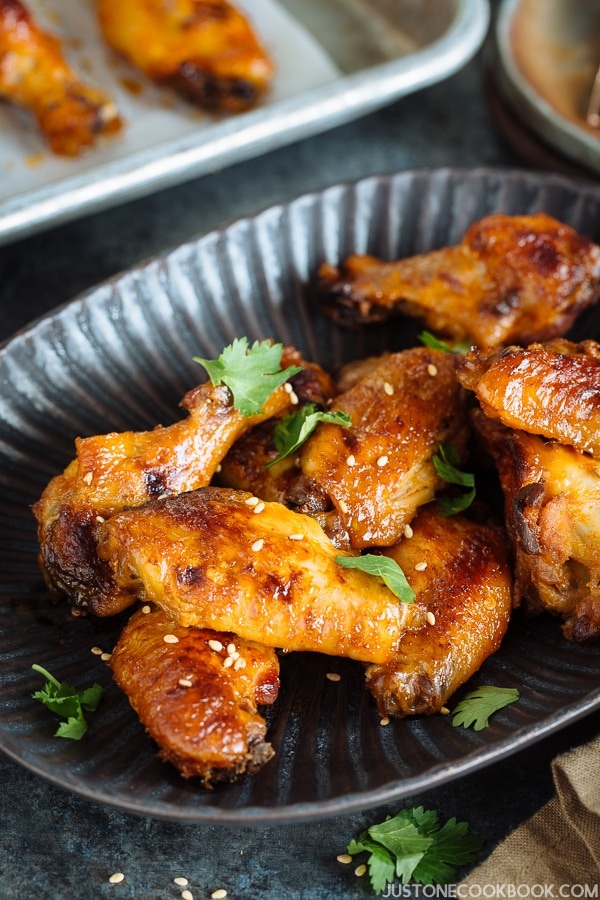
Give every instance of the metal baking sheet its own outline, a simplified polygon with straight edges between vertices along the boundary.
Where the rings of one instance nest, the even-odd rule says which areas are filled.
[[[52,157],[26,113],[8,104],[0,104],[0,244],[227,166],[344,123],[383,106],[397,98],[444,79],[462,67],[481,46],[489,23],[489,0],[238,0],[274,57],[277,71],[271,94],[258,109],[225,119],[207,116],[167,92],[154,87],[109,54],[100,37],[91,0],[30,0],[29,6],[43,24],[64,40],[65,51],[87,82],[101,85],[115,97],[127,124],[121,136],[104,142],[80,160]]]

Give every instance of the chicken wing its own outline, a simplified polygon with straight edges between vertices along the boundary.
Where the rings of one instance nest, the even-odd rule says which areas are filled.
[[[290,408],[294,396],[282,386],[274,391],[258,415],[244,416],[234,408],[229,389],[223,385],[214,386],[208,382],[193,389],[183,399],[180,405],[190,413],[186,418],[166,427],[159,426],[151,431],[114,433],[75,440],[77,455],[62,474],[52,479],[33,509],[37,520],[41,564],[50,585],[65,593],[76,608],[103,616],[117,613],[123,608],[116,602],[119,592],[114,591],[109,570],[96,554],[97,528],[107,518],[123,508],[138,506],[160,496],[170,495],[207,485],[221,460],[236,439],[246,430],[271,416]],[[298,353],[288,348],[282,357],[286,366],[301,359]]]
[[[177,767],[184,777],[199,777],[207,788],[218,782],[237,780],[241,775],[254,773],[274,755],[273,747],[265,740],[266,724],[257,711],[257,705],[274,703],[279,689],[279,666],[276,651],[240,640],[234,635],[193,628],[182,628],[165,612],[156,610],[146,614],[139,610],[127,623],[112,654],[110,663],[116,682],[126,694],[144,726],[160,748],[160,756]]]
[[[430,501],[443,483],[436,471],[433,458],[441,443],[454,443],[459,450],[463,449],[467,439],[466,396],[456,380],[454,355],[447,352],[420,347],[384,356],[381,360],[361,369],[355,382],[347,375],[348,390],[336,397],[332,407],[350,415],[350,427],[321,423],[303,447],[299,456],[302,475],[287,499],[300,511],[316,516],[336,545],[357,548],[394,545],[400,538],[404,527],[413,517],[418,507]]]
[[[456,374],[464,387],[474,392],[485,414],[500,421],[509,427],[540,435],[574,447],[580,451],[600,457],[600,344],[590,340],[575,344],[562,338],[543,344],[536,343],[524,348],[514,346],[485,353],[473,348],[464,358]]]
[[[153,81],[174,89],[185,98],[206,109],[240,112],[256,104],[269,88],[274,72],[274,65],[245,16],[227,0],[129,0],[125,5],[119,0],[97,0],[99,21],[106,42]]]
[[[366,670],[367,685],[376,700],[379,713],[383,716],[402,716],[439,712],[453,693],[476,672],[487,658],[497,650],[509,624],[511,609],[511,570],[507,559],[505,534],[500,527],[489,524],[477,524],[460,515],[445,518],[431,504],[419,512],[412,525],[413,536],[384,551],[401,566],[420,603],[427,608],[430,621],[422,630],[402,636],[393,660],[383,665],[369,665]],[[427,563],[423,571],[418,564]]]
[[[182,625],[234,632],[243,638],[281,649],[314,651],[377,663],[389,659],[405,629],[422,627],[427,612],[417,604],[401,603],[380,579],[359,570],[342,568],[334,561],[339,552],[312,518],[294,512],[278,503],[264,503],[246,492],[210,487],[172,497],[114,515],[100,527],[99,555],[111,568],[124,605],[137,597],[148,599],[167,610]]]
[[[597,300],[600,293],[600,247],[568,226],[543,213],[532,215],[490,215],[471,225],[461,244],[389,263],[366,255],[351,255],[340,268],[322,264],[318,274],[318,291],[327,312],[339,324],[351,327],[384,320],[399,313],[422,318],[433,331],[459,341],[466,340],[481,347],[546,340],[565,333],[582,310]]]
[[[120,130],[123,125],[114,102],[104,91],[84,85],[66,60],[58,39],[45,31],[37,24],[30,11],[18,0],[0,0],[0,97],[26,108],[31,112],[54,154],[76,156],[93,146],[101,134],[111,134]]]
[[[515,602],[522,602],[526,611],[534,614],[546,610],[564,618],[563,632],[568,639],[581,643],[590,643],[600,638],[600,478],[597,460],[570,447],[521,431],[508,428],[477,410],[473,415],[474,425],[496,464],[505,498],[506,525],[514,556],[515,578]]]

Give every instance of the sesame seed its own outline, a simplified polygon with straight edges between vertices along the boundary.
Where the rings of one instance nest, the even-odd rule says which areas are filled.
[[[193,896],[192,892],[186,889],[184,889],[181,894],[181,896],[182,900],[193,900]]]
[[[393,385],[388,382],[384,382],[383,387],[384,391],[388,396],[392,396],[394,393],[394,389]]]
[[[429,375],[434,376],[438,374],[438,370],[436,366],[434,364],[430,363],[427,367],[427,371]]]
[[[292,391],[289,396],[290,396],[290,401],[292,405],[296,405],[299,403],[299,399],[296,393]]]
[[[341,680],[341,675],[337,673],[333,672],[329,672],[325,675],[327,679],[333,682],[337,682]]]
[[[111,654],[106,652],[103,652],[100,657],[101,660],[103,661],[107,661],[111,659]]]
[[[347,854],[339,854],[336,858],[338,862],[339,862],[343,864],[349,864],[353,861],[353,857],[351,855]]]
[[[430,611],[428,611],[426,615],[427,620],[430,625],[434,625],[436,621],[435,615]]]
[[[383,467],[387,465],[388,461],[389,461],[388,456],[384,455],[381,455],[377,460],[377,464],[379,467]]]
[[[245,500],[245,504],[251,507],[256,506],[259,502],[259,498],[258,498],[254,496],[251,496]]]
[[[220,463],[216,465],[215,471],[216,473],[220,473],[222,470],[222,464]]]
[[[427,567],[427,562],[423,561],[418,563],[414,566],[415,571],[420,571],[418,572],[424,571]]]
[[[351,467],[355,466],[356,464],[356,460],[354,456],[355,455],[349,455],[346,460],[347,465]]]
[[[291,383],[287,382],[285,382],[283,386],[284,389],[288,394],[292,392],[293,390]]]
[[[124,874],[120,872],[116,872],[109,877],[108,881],[113,884],[117,884],[123,882],[125,878]]]
[[[443,715],[449,715],[450,713],[450,711],[448,707],[444,706],[440,708],[440,713]]]
[[[294,541],[302,541],[304,538],[304,534],[300,533],[293,533],[289,535],[288,534],[288,539]]]
[[[265,508],[265,503],[261,501],[254,507],[253,513],[257,514],[261,513]]]
[[[386,726],[390,724],[390,718],[386,716],[380,719],[380,725],[382,726]]]
[[[175,877],[173,880],[176,885],[184,887],[188,885],[189,883],[188,879],[184,877]]]
[[[224,659],[223,666],[224,668],[228,668],[233,665],[234,661],[233,657],[229,656]]]
[[[179,642],[179,640],[177,636],[169,633],[169,634],[164,635],[163,640],[165,643],[174,644]]]
[[[235,643],[231,642],[227,646],[226,650],[228,655],[233,655],[237,652]]]
[[[354,874],[358,877],[362,877],[366,872],[367,871],[367,867],[365,864],[361,864],[354,870]]]
[[[90,485],[93,479],[93,473],[90,471],[83,476],[83,481],[88,485]]]
[[[405,537],[409,539],[412,538],[414,533],[412,528],[409,523],[404,526],[403,532]]]
[[[97,515],[95,520],[96,520],[97,523],[101,524],[105,522],[105,518],[103,516],[99,515]]]
[[[227,891],[222,888],[214,891],[211,895],[211,900],[224,900],[227,896]]]
[[[338,501],[338,505],[339,509],[343,514],[347,514],[349,512],[349,508],[347,503],[346,503],[343,499]]]
[[[209,641],[208,639],[208,646],[213,650],[217,652],[219,652],[224,649],[223,648],[223,644],[219,641],[214,639],[210,639]]]
[[[258,539],[251,545],[251,549],[256,552],[260,551],[263,548],[264,544],[264,539]]]
[[[102,649],[96,646],[95,646],[91,648],[91,653],[99,656],[103,653]]]
[[[142,605],[141,612],[144,614],[149,614],[151,611],[151,606],[147,604],[146,603],[143,607]]]
[[[243,657],[239,657],[235,659],[233,667],[235,671],[242,669],[246,667],[246,661]]]
[[[178,680],[178,684],[183,687],[191,687],[192,685],[192,681],[186,678],[182,678]]]

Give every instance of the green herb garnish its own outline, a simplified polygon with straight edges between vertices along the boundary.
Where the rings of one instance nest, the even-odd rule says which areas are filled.
[[[381,578],[389,589],[404,603],[412,603],[416,595],[410,586],[402,569],[391,557],[373,554],[365,554],[357,557],[336,556],[334,561],[344,568],[357,569]]]
[[[277,458],[268,463],[264,468],[268,468],[296,451],[298,447],[302,445],[312,433],[320,422],[340,425],[346,427],[351,426],[351,419],[346,413],[339,411],[326,412],[318,409],[314,403],[308,403],[282,419],[274,429],[273,438],[275,446],[279,452]]]
[[[452,724],[456,726],[473,727],[476,732],[488,726],[491,715],[503,708],[519,700],[520,695],[517,689],[486,685],[473,690],[462,699],[453,710]]]
[[[439,444],[439,453],[433,455],[433,462],[438,475],[448,483],[471,489],[456,497],[439,496],[436,500],[436,504],[442,515],[449,516],[464,510],[472,503],[476,495],[475,478],[473,474],[461,471],[456,466],[459,461],[458,454],[453,444],[447,445]]]
[[[233,394],[233,407],[245,416],[251,416],[259,413],[274,390],[302,369],[296,365],[281,370],[281,360],[284,346],[280,343],[273,343],[268,340],[256,341],[250,346],[246,337],[236,339],[222,351],[217,360],[208,360],[194,356],[193,360],[204,367],[213,385],[225,384]]]
[[[480,850],[482,845],[478,837],[468,834],[468,823],[458,821],[453,817],[440,826],[437,812],[420,807],[403,809],[383,822],[370,827],[348,845],[347,851],[352,856],[366,851],[369,855],[366,863],[374,893],[380,893],[396,878],[400,878],[403,884],[446,885],[454,882],[458,868],[472,861]]]
[[[471,345],[469,342],[463,341],[451,345],[437,337],[429,331],[422,331],[418,336],[422,343],[428,348],[440,350],[447,352],[456,353],[463,355],[470,349]]]
[[[45,669],[35,664],[31,667],[47,679],[43,689],[35,692],[33,698],[40,701],[49,709],[66,720],[60,724],[54,736],[80,740],[87,731],[87,723],[84,717],[84,710],[95,711],[98,706],[103,695],[103,688],[97,683],[83,691],[79,692],[66,682],[60,682]]]

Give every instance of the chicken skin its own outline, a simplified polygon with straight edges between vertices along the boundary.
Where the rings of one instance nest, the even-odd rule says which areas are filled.
[[[122,598],[117,605],[123,606],[137,598],[149,600],[166,610],[182,625],[232,632],[245,639],[285,650],[313,651],[370,662],[383,662],[390,658],[406,629],[423,627],[426,612],[420,605],[400,602],[381,580],[357,569],[344,569],[335,561],[339,553],[316,522],[277,503],[266,503],[245,492],[210,487],[168,498],[114,515],[100,527],[99,555],[110,567]]]
[[[513,551],[515,576],[515,603],[522,603],[527,612],[535,614],[546,610],[564,619],[563,632],[568,639],[581,643],[592,643],[600,638],[600,479],[597,460],[568,446],[517,430],[508,428],[477,410],[473,416],[475,428],[496,464],[505,498],[506,527]]]
[[[0,0],[0,97],[25,108],[30,111],[54,154],[73,157],[81,154],[93,146],[101,135],[113,134],[121,129],[122,123],[114,101],[103,91],[83,84],[65,59],[59,40],[39,27],[30,11],[18,0]]]
[[[386,320],[391,316],[402,313],[423,319],[432,331],[456,341],[467,341],[482,348],[508,344],[541,341],[565,334],[581,311],[597,301],[600,291],[600,247],[568,226],[543,213],[531,215],[490,215],[471,225],[460,244],[388,263],[369,255],[351,255],[340,268],[322,263],[318,273],[318,290],[326,311],[339,324],[352,327]]]
[[[453,443],[460,450],[464,448],[468,432],[466,413],[466,395],[456,380],[454,354],[420,347],[388,355],[361,370],[356,381],[345,375],[348,390],[336,397],[331,408],[345,412],[351,419],[351,426],[321,423],[300,450],[300,465],[302,475],[287,499],[298,509],[318,518],[328,535],[339,546],[360,549],[372,546],[389,546],[398,542],[405,526],[413,517],[418,507],[430,501],[443,483],[432,461],[441,443]]]
[[[117,603],[118,592],[113,590],[110,573],[96,553],[97,530],[104,520],[123,508],[139,506],[161,496],[167,496],[207,485],[224,455],[239,436],[254,425],[291,407],[294,395],[282,385],[271,394],[260,413],[247,417],[234,408],[230,391],[226,386],[206,382],[191,390],[180,403],[188,413],[187,417],[167,427],[159,426],[150,431],[114,433],[76,439],[76,457],[61,474],[52,479],[33,508],[38,524],[41,564],[49,584],[67,595],[71,603],[80,610],[103,616],[117,613],[123,608]],[[288,348],[281,357],[286,366],[301,359],[297,352]]]
[[[274,703],[279,689],[279,663],[274,650],[240,640],[234,635],[193,628],[182,628],[165,612],[158,610],[147,613],[140,609],[127,623],[112,654],[110,663],[116,682],[125,693],[146,729],[158,745],[161,758],[175,765],[184,777],[198,777],[206,788],[222,781],[234,781],[244,774],[253,774],[274,755],[273,747],[265,740],[266,723],[257,710],[257,705]]]
[[[246,110],[256,104],[269,88],[274,72],[274,65],[245,16],[227,0],[130,0],[125,4],[117,0],[97,0],[99,21],[106,42],[155,83],[172,88],[186,99],[208,110],[222,110],[235,113]]]
[[[432,504],[422,509],[412,524],[413,536],[383,551],[400,565],[417,597],[417,602],[427,608],[430,621],[422,630],[402,636],[393,660],[383,665],[371,665],[366,667],[366,683],[376,701],[381,716],[404,716],[439,712],[450,696],[478,670],[486,659],[497,650],[508,627],[512,607],[511,570],[507,559],[505,535],[499,526],[476,524],[460,514],[446,519]],[[428,566],[422,572],[414,567],[425,560]]]
[[[562,338],[543,344],[536,343],[524,348],[514,346],[485,353],[473,348],[465,357],[458,370],[458,378],[464,387],[474,392],[485,414],[509,427],[546,437],[600,458],[600,345],[591,339],[577,344]]]

